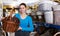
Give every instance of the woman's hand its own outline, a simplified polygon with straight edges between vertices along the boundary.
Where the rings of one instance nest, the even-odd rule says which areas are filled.
[[[18,30],[22,30],[21,26],[20,28],[19,26]]]

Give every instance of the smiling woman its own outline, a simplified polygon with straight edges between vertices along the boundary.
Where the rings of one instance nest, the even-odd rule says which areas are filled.
[[[15,36],[29,36],[30,35],[30,31],[31,33],[34,29],[33,25],[32,18],[26,14],[26,9],[27,11],[26,7],[27,7],[25,3],[21,3],[19,6],[19,13],[15,15],[18,19],[19,19],[20,23],[18,30],[17,32],[16,30]]]

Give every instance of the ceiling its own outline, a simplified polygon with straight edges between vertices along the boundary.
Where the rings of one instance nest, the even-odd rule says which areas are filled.
[[[39,2],[39,0],[3,0],[3,4],[6,5],[11,5],[15,6],[20,4],[21,3],[26,3],[27,5],[31,5]]]

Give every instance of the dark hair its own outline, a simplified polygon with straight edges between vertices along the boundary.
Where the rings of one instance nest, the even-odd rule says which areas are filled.
[[[23,6],[27,7],[25,3],[22,3],[18,6],[25,5]]]

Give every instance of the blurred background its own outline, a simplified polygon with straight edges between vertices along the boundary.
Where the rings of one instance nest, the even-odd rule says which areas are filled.
[[[27,5],[27,9],[26,13],[30,16],[32,17],[35,29],[34,28],[34,32],[31,33],[34,33],[30,35],[33,36],[53,36],[55,33],[60,32],[60,15],[59,17],[60,13],[60,0],[0,0],[0,19],[1,21],[2,17],[6,17],[9,16],[11,10],[14,9],[16,15],[17,12],[18,14],[18,8],[19,4],[24,3],[28,4]]]

